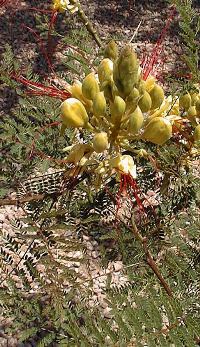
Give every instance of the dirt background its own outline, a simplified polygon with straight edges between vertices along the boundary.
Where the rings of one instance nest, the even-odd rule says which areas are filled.
[[[84,0],[80,2],[85,12],[96,28],[102,40],[108,40],[116,37],[124,42],[129,42],[138,26],[141,23],[137,34],[132,42],[141,59],[146,55],[151,53],[155,44],[158,39],[167,19],[169,18],[171,11],[168,1],[164,0],[155,1],[139,0],[114,0],[110,1],[100,0],[94,0],[92,1]],[[38,33],[35,16],[43,15],[36,9],[49,10],[50,1],[26,0],[27,1],[11,0],[0,0],[0,58],[7,44],[11,45],[15,56],[19,59],[22,71],[29,63],[33,68],[33,70],[41,75],[48,73],[46,62],[41,52],[40,45],[38,39],[32,31],[33,28]],[[182,49],[181,40],[178,31],[178,14],[174,19],[165,37],[160,67],[157,69],[162,77],[168,71],[176,71],[185,65],[182,59]],[[17,98],[15,92],[4,85],[0,85],[0,114],[7,113],[17,104]],[[72,27],[80,27],[81,24],[75,13],[73,22],[68,14],[58,16],[56,24],[56,30],[62,35],[68,35]],[[62,53],[63,47],[58,40],[54,39],[53,44],[55,49],[52,58],[52,62],[55,69],[61,70],[65,67],[59,66]],[[197,0],[193,2],[195,9],[200,12],[200,0]],[[43,30],[41,37],[43,40],[44,34]],[[31,30],[29,30],[25,27],[28,26]],[[46,45],[45,39],[43,44]]]

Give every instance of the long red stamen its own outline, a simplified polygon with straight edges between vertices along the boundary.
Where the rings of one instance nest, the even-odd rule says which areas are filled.
[[[58,98],[62,100],[64,100],[70,97],[72,95],[67,91],[63,90],[59,90],[57,87],[47,86],[43,85],[42,83],[36,82],[31,81],[27,79],[22,76],[15,74],[17,73],[12,73],[11,76],[14,79],[29,88],[29,89],[26,93],[29,95],[38,95],[38,96],[42,95],[46,95],[51,97]]]
[[[51,62],[50,62],[48,54],[41,39],[39,34],[36,31],[29,27],[23,24],[21,26],[29,30],[36,38],[39,44],[40,48],[41,51],[47,63],[50,70],[54,73],[54,72]]]
[[[159,56],[163,48],[162,46],[168,29],[176,13],[176,9],[173,5],[171,12],[171,14],[167,20],[166,24],[162,31],[161,32],[160,36],[154,48],[153,53],[150,58],[145,59],[144,64],[142,67],[143,69],[143,78],[145,81],[153,69],[159,58]]]
[[[51,33],[55,23],[58,13],[58,11],[54,11],[53,10],[52,15],[50,19],[48,31],[48,50],[51,45]],[[50,53],[49,50],[48,53]]]
[[[136,200],[137,204],[142,212],[143,212],[144,214],[145,210],[140,198],[139,198],[136,185],[135,181],[132,177],[131,175],[127,175],[127,179],[129,184],[132,189],[131,190]]]

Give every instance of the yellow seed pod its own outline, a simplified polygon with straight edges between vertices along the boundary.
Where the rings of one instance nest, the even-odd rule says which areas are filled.
[[[111,40],[107,45],[105,48],[104,53],[104,57],[113,60],[113,61],[117,59],[118,53],[118,47],[114,40]]]
[[[151,97],[150,97],[149,93],[145,91],[143,95],[139,100],[138,105],[140,108],[142,112],[147,112],[151,109],[152,103]]]
[[[170,122],[170,121],[162,117],[155,117],[157,118],[153,118],[147,125],[142,136],[143,139],[151,142],[158,145],[162,145],[168,140],[169,140],[172,135],[172,126]]]
[[[149,94],[151,98],[152,102],[151,110],[152,108],[153,110],[160,107],[164,100],[164,92],[161,86],[160,86],[156,84],[155,84],[153,88],[151,90]]]
[[[187,116],[192,116],[192,117],[197,115],[196,107],[194,106],[190,106],[188,110],[187,111]]]
[[[188,93],[184,95],[182,95],[179,99],[179,106],[185,110],[189,110],[188,109],[191,105],[191,97],[189,93]]]
[[[110,104],[111,121],[116,125],[119,123],[120,123],[122,117],[125,111],[126,105],[125,101],[119,96],[115,96],[114,102]]]
[[[89,73],[84,79],[82,85],[82,92],[84,97],[90,100],[93,100],[97,92],[99,92],[99,87],[98,82],[95,77],[94,73]]]
[[[144,118],[142,113],[138,105],[134,112],[130,114],[129,119],[129,124],[128,129],[131,134],[134,134],[138,132],[141,128],[143,124]]]
[[[156,81],[155,77],[151,76],[149,76],[146,80],[145,82],[144,80],[144,85],[145,89],[148,93],[152,90],[154,86]]]
[[[70,98],[66,100],[61,104],[61,115],[63,123],[63,127],[67,128],[70,127],[74,128],[85,127],[88,123],[88,115],[85,108],[81,102],[77,99],[74,98]]]
[[[113,73],[113,62],[108,58],[104,58],[99,65],[98,70],[98,77],[101,85],[104,81],[110,81],[112,79]]]
[[[193,137],[195,142],[199,142],[200,140],[200,124],[196,126],[194,132]]]
[[[93,142],[93,147],[95,151],[95,152],[100,153],[106,150],[109,146],[107,133],[103,132],[96,134],[93,139],[92,144]]]
[[[106,113],[106,100],[104,96],[104,92],[98,92],[95,96],[93,102],[93,111],[94,115],[98,118],[99,117],[103,117]]]

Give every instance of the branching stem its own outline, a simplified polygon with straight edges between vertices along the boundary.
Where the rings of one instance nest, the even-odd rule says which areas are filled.
[[[163,277],[150,252],[147,245],[147,238],[142,236],[138,230],[136,226],[133,217],[132,219],[132,230],[134,235],[138,241],[142,244],[146,258],[147,263],[155,274],[164,288],[168,295],[172,297],[173,295],[171,288],[169,286]]]

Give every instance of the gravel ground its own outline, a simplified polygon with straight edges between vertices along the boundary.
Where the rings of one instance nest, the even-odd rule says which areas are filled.
[[[129,42],[140,22],[141,24],[136,37],[132,43],[142,58],[144,53],[150,53],[154,46],[164,25],[164,21],[169,17],[170,10],[166,1],[148,1],[142,0],[138,1],[112,0],[114,1],[96,0],[92,1],[84,0],[81,2],[86,13],[93,22],[98,27],[101,39],[108,39],[113,36],[121,39],[125,42]],[[24,28],[23,25],[35,28],[35,12],[29,8],[34,7],[47,8],[49,2],[45,0],[42,4],[37,0],[31,0],[21,1],[13,0],[6,2],[6,6],[0,7],[0,55],[3,53],[6,43],[11,44],[15,55],[18,57],[23,67],[30,63],[34,67],[37,72],[43,70],[45,63],[38,48],[38,44],[35,39],[34,35]],[[109,318],[109,311],[105,301],[104,289],[108,273],[112,272],[112,283],[116,285],[126,283],[127,279],[122,272],[123,267],[121,261],[110,262],[107,268],[103,269],[99,264],[99,251],[97,243],[89,238],[85,237],[84,243],[87,250],[87,255],[89,260],[87,268],[79,267],[79,270],[83,272],[86,278],[92,276],[93,280],[93,290],[91,294],[91,305],[99,304],[105,317]],[[181,64],[181,57],[182,51],[178,29],[177,19],[175,19],[168,32],[165,39],[164,51],[162,55],[162,63],[158,71],[163,72],[176,70],[177,66]],[[35,346],[36,342],[31,340],[27,343],[23,344],[18,343],[17,336],[7,336],[4,329],[10,324],[9,320],[0,317],[0,346],[19,347],[28,347]],[[9,113],[13,108],[17,102],[17,98],[14,92],[0,83],[0,114]],[[6,206],[0,209],[0,220],[3,228],[3,232],[14,234],[10,221],[14,217],[18,217],[23,212],[15,207]],[[58,29],[63,33],[68,33],[69,27],[66,23],[58,23]],[[194,3],[198,11],[200,11],[200,6],[198,0]],[[61,54],[61,47],[58,45],[56,49],[56,54]]]

